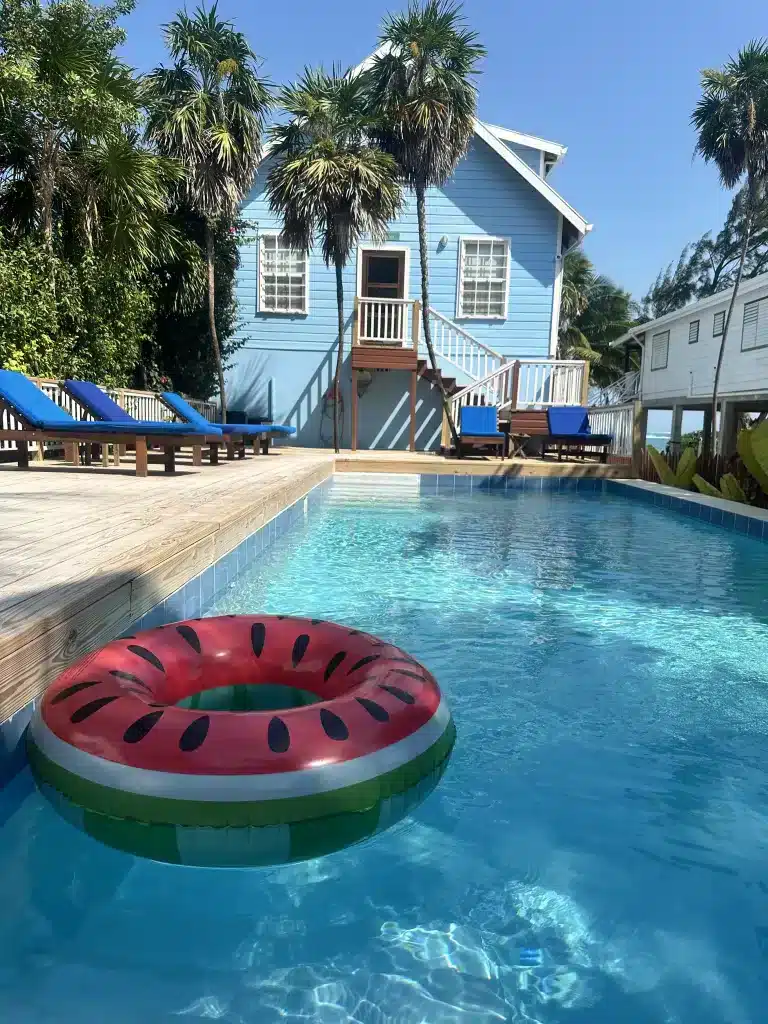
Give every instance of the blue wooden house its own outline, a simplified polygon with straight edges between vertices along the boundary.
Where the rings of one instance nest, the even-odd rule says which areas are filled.
[[[460,397],[470,387],[488,388],[505,379],[502,369],[521,360],[526,382],[516,370],[515,387],[567,401],[569,367],[560,366],[560,377],[553,376],[561,293],[563,253],[583,239],[590,226],[552,187],[547,176],[566,151],[561,145],[477,121],[469,151],[446,186],[429,191],[427,205],[431,292],[429,316],[441,371],[448,391]],[[319,448],[330,443],[332,428],[331,388],[337,348],[337,316],[334,268],[327,268],[316,250],[307,256],[286,246],[263,191],[270,161],[267,155],[241,211],[249,230],[242,246],[237,288],[244,342],[226,376],[229,409],[254,420],[266,418],[296,426],[298,444]],[[343,447],[431,450],[441,445],[441,404],[420,332],[420,267],[415,201],[409,201],[382,245],[361,244],[344,277],[347,327],[342,385]],[[574,401],[580,401],[582,386],[574,376]],[[501,392],[491,389],[483,394],[498,403]]]

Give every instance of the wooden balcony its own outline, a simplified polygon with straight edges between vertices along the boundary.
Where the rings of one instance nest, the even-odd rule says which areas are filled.
[[[420,326],[420,304],[419,300],[383,299],[357,296],[355,300],[351,364],[353,370],[403,370],[415,373],[417,369]]]

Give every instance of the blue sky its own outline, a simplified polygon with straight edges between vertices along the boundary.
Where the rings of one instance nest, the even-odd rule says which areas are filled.
[[[486,120],[565,143],[570,149],[552,181],[568,200],[596,226],[586,246],[598,269],[641,297],[662,266],[676,258],[684,243],[721,224],[730,201],[720,188],[715,170],[692,157],[695,141],[688,119],[699,94],[699,68],[720,64],[750,38],[768,32],[765,2],[746,0],[725,4],[718,0],[646,0],[641,4],[602,0],[551,0],[547,3],[520,4],[509,0],[466,0],[465,12],[489,50],[480,81],[480,115]],[[305,64],[356,63],[374,48],[382,13],[402,6],[393,0],[304,0],[250,3],[220,0],[219,12],[233,19],[265,61],[264,70],[276,83],[293,79]],[[136,11],[125,21],[129,37],[123,56],[138,69],[146,71],[164,58],[161,27],[180,5],[172,0],[139,0]]]

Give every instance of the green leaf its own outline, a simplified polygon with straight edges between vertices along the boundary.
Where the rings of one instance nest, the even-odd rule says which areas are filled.
[[[723,497],[734,502],[747,503],[747,498],[736,477],[732,474],[725,474],[720,481]]]
[[[678,465],[675,475],[675,485],[681,488],[690,489],[695,473],[696,475],[697,455],[696,450],[692,448],[686,448],[683,452]]]
[[[768,494],[768,419],[752,428],[740,431],[737,440],[737,449],[742,461],[749,472],[756,480],[764,493]]]
[[[721,498],[723,497],[722,492],[716,487],[703,478],[698,474],[694,474],[692,478],[692,482],[698,491],[707,496]]]
[[[675,474],[669,466],[664,457],[654,446],[648,445],[647,450],[661,483],[670,486],[676,486],[676,479]]]

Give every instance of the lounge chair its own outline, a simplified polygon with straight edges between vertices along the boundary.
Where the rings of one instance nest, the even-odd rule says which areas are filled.
[[[295,427],[276,424],[261,424],[217,423],[216,426],[227,436],[237,435],[242,441],[249,439],[253,440],[255,453],[259,442],[263,453],[268,454],[270,438],[276,436],[289,436],[296,433]],[[208,422],[193,406],[176,393],[164,392],[160,396],[163,402],[179,417],[197,428]]]
[[[498,409],[494,406],[462,406],[460,410],[459,433],[460,446],[463,453],[464,448],[487,447],[494,447],[498,449],[499,457],[502,457],[507,436],[499,430],[498,417]]]
[[[585,456],[587,448],[600,448],[600,462],[607,462],[608,449],[613,440],[613,436],[592,434],[587,407],[568,406],[554,407],[547,409],[549,437],[544,439],[543,454],[547,453],[548,449],[554,447],[558,454],[558,461],[561,461],[564,447],[574,454]]]
[[[136,475],[146,477],[148,469],[147,438],[162,445],[165,453],[165,472],[175,471],[175,448],[184,445],[193,445],[193,464],[202,464],[201,447],[206,438],[201,433],[185,424],[150,423],[143,421],[113,423],[77,421],[47,396],[25,375],[11,370],[0,370],[0,405],[23,424],[21,429],[0,430],[0,440],[16,441],[17,445],[17,466],[23,469],[29,469],[29,442],[33,441],[41,445],[44,441],[62,440],[67,446],[97,443],[104,445],[111,443],[134,444],[136,453]],[[74,451],[70,446],[70,460],[75,461]]]
[[[94,383],[67,379],[62,384],[62,389],[73,398],[90,414],[97,420],[105,424],[122,425],[129,429],[135,429],[140,422],[131,415]],[[205,421],[206,439],[209,449],[209,460],[212,465],[217,464],[220,443],[228,443],[218,427]],[[185,423],[173,423],[157,420],[153,425],[162,428],[172,426],[175,431],[184,430],[198,430],[197,426],[192,427]]]

